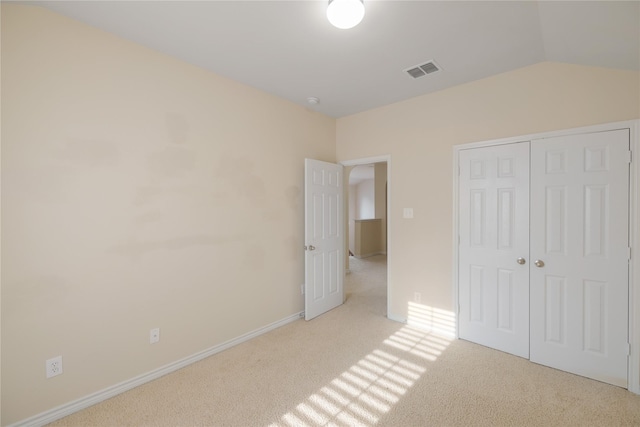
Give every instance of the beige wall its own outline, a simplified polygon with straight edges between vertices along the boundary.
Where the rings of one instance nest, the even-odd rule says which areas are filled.
[[[452,147],[457,144],[581,126],[640,118],[640,75],[636,72],[587,67],[556,63],[542,63],[337,120],[337,155],[339,161],[391,154],[390,188],[391,218],[388,238],[390,290],[389,297],[389,317],[397,319],[406,319],[408,302],[413,299],[414,292],[420,292],[423,305],[453,311],[452,266]],[[414,208],[414,219],[402,219],[402,210],[406,207]]]
[[[376,196],[375,187],[375,179],[366,179],[355,185],[356,189],[356,212],[355,219],[371,219],[375,218],[375,194]]]
[[[354,256],[357,258],[364,258],[382,253],[381,222],[383,222],[379,219],[360,219],[353,221],[355,232]]]
[[[10,424],[134,377],[304,310],[300,287],[303,282],[303,157],[335,162],[335,120],[39,8],[2,3],[2,425]],[[45,380],[44,360],[62,354],[65,374]],[[161,327],[161,342],[149,345],[149,328]]]

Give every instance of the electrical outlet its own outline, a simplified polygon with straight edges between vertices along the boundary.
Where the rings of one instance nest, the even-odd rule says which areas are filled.
[[[160,338],[160,330],[159,328],[155,328],[150,330],[150,344],[156,343],[159,342]]]
[[[59,375],[63,373],[62,356],[58,356],[51,359],[46,360],[46,378],[50,378]]]
[[[421,293],[417,292],[415,292],[414,295],[414,302],[419,303],[421,302]]]

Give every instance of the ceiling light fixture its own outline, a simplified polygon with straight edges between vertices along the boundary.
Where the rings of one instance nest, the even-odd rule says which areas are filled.
[[[364,17],[365,11],[363,0],[330,0],[327,9],[327,17],[330,23],[336,27],[342,29],[348,29],[354,27],[360,23]]]

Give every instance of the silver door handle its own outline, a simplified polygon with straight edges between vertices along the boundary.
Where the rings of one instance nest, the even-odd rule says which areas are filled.
[[[521,265],[525,264],[526,262],[526,260],[524,258],[520,257],[518,258],[517,259],[517,263]]]
[[[534,263],[537,267],[542,268],[540,267],[544,267],[545,263],[541,260],[537,260]]]
[[[309,245],[308,248],[309,251],[312,251],[316,249],[316,247],[312,245]],[[307,247],[304,248],[307,249]]]

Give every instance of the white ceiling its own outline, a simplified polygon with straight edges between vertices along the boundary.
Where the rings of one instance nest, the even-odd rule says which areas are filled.
[[[339,30],[329,25],[325,13],[327,2],[311,0],[285,1],[56,1],[32,2],[157,50],[333,117],[341,117],[543,61],[552,61],[635,70],[640,70],[640,1],[429,1],[365,0],[366,13],[361,25],[349,30]],[[403,70],[433,59],[442,67],[442,71],[415,79],[408,76]],[[320,97],[320,104],[313,106],[307,104],[307,97]]]

